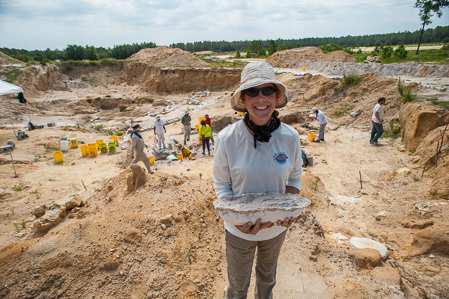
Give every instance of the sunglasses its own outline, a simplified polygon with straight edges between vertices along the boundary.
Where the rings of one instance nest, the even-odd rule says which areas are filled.
[[[277,88],[269,86],[268,87],[258,88],[250,88],[242,91],[242,93],[251,97],[255,97],[258,96],[260,91],[261,91],[264,96],[268,96],[274,94],[277,90]]]

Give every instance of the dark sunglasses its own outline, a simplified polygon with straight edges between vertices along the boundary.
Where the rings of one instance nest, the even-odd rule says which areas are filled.
[[[268,96],[274,94],[277,90],[277,88],[269,86],[268,87],[258,88],[250,88],[242,91],[242,93],[251,97],[255,97],[258,96],[260,91],[261,91],[263,95]]]

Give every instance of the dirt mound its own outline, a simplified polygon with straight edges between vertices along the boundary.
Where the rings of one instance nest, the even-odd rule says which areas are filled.
[[[449,110],[432,105],[425,105],[417,103],[406,103],[401,109],[399,116],[402,129],[402,142],[404,143],[405,149],[413,153],[421,142],[430,132],[439,127],[444,125],[449,124]]]
[[[311,110],[312,106],[317,106],[321,110],[329,117],[336,117],[335,121],[340,124],[348,124],[350,123],[369,126],[373,109],[379,97],[386,97],[388,105],[384,109],[384,114],[387,121],[396,120],[398,116],[398,107],[394,104],[399,96],[396,80],[384,78],[371,73],[361,75],[363,81],[356,85],[349,85],[341,89],[339,80],[330,79],[323,76],[314,76],[310,75],[300,76],[295,76],[289,73],[278,75],[277,79],[286,85],[289,91],[289,95],[290,101],[287,107],[296,106],[301,106],[305,110]],[[359,113],[356,117],[350,116],[350,113],[356,111]]]
[[[163,67],[208,67],[209,65],[205,62],[196,57],[189,52],[178,48],[170,48],[166,46],[161,47],[143,49],[138,52],[127,59],[133,61],[142,61],[151,65]]]
[[[314,47],[301,47],[303,48],[298,48],[277,52],[267,58],[267,62],[276,67],[288,67],[292,62],[297,61],[318,61],[341,62],[358,62],[355,58],[349,54],[343,51],[337,51],[324,54],[320,48]]]
[[[1,52],[0,53],[0,65],[7,64],[24,64],[24,62],[20,61],[9,56]]]

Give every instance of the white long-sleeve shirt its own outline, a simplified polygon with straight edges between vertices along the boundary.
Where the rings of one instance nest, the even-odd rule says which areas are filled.
[[[316,118],[320,125],[327,124],[328,122],[323,112],[319,110],[318,111],[317,116]]]
[[[240,195],[248,193],[261,193],[270,192],[285,193],[286,186],[291,186],[301,190],[302,163],[300,139],[298,133],[288,125],[281,123],[280,127],[272,133],[272,137],[268,143],[256,142],[258,147],[254,148],[254,138],[241,120],[221,131],[218,135],[216,141],[213,169],[215,191],[219,198],[226,195]],[[268,240],[282,233],[287,228],[275,225],[271,228],[259,231],[257,235],[244,234],[233,225],[225,222],[225,228],[231,233],[241,238],[252,241]]]

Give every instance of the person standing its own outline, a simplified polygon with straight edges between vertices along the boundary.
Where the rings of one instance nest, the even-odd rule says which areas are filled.
[[[158,148],[161,149],[162,145],[164,149],[166,148],[164,136],[164,133],[166,133],[164,122],[158,114],[154,123],[154,134],[157,135],[158,141]]]
[[[386,105],[386,98],[382,97],[378,99],[378,103],[375,106],[373,110],[372,120],[373,126],[371,134],[370,143],[377,146],[378,145],[378,140],[381,136],[383,133],[383,110],[382,105]]]
[[[210,155],[210,140],[212,136],[212,134],[210,126],[206,124],[205,120],[202,120],[201,122],[201,126],[199,130],[199,137],[202,141],[203,155],[205,155],[205,147],[207,147],[209,157]]]
[[[184,141],[184,145],[188,144],[186,142],[190,140],[191,126],[191,118],[189,114],[189,111],[185,111],[185,113],[181,120],[182,126],[183,124]]]
[[[314,142],[326,141],[324,139],[325,128],[328,122],[323,112],[314,107],[312,110],[315,114],[314,118],[318,121],[320,126],[319,131],[319,136],[313,140],[315,141]]]
[[[139,124],[135,124],[134,126],[133,124],[133,130],[131,134],[131,144],[130,157],[133,159],[131,163],[128,168],[140,161],[142,161],[147,169],[148,173],[152,174],[153,172],[151,168],[148,156],[145,154],[144,149],[149,147],[144,143],[143,139],[141,135],[140,136],[141,128]]]
[[[245,113],[244,118],[222,130],[217,136],[213,166],[214,188],[218,198],[231,195],[237,196],[249,193],[261,193],[270,192],[299,194],[301,186],[302,163],[300,139],[298,133],[291,127],[281,122],[278,117],[279,113],[274,109],[283,107],[288,103],[287,90],[283,84],[275,79],[274,69],[267,62],[251,62],[242,70],[240,86],[231,98],[231,106],[233,110]],[[272,222],[262,223],[260,218],[254,223],[248,222],[240,226],[233,225],[225,222],[226,257],[228,281],[224,298],[246,298],[250,282],[253,263],[257,252],[256,267],[255,299],[272,299],[276,278],[277,261],[286,235],[287,228],[298,220],[292,217]]]
[[[209,124],[209,128],[211,125],[211,119],[208,114],[205,114],[205,121],[208,126]]]

